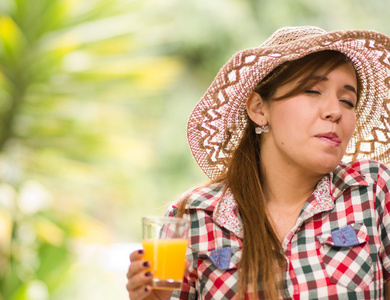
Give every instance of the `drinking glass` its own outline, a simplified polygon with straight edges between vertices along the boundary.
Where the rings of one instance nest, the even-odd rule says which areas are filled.
[[[145,217],[142,219],[143,227],[143,235],[142,244],[145,251],[144,260],[151,262],[151,267],[145,272],[152,271],[154,272],[152,288],[170,290],[181,288],[182,280],[184,275],[186,250],[188,246],[188,234],[190,226],[190,221],[185,219],[173,217]]]

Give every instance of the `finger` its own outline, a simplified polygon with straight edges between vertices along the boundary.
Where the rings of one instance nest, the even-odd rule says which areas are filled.
[[[144,287],[147,285],[152,285],[153,276],[153,272],[149,271],[145,273],[143,273],[143,272],[133,276],[132,278],[128,280],[127,286],[129,290],[135,290],[141,288],[139,287]]]
[[[151,266],[146,262],[141,260],[144,254],[144,250],[142,249],[138,249],[140,250],[133,251],[130,255],[130,264],[127,275],[128,278],[132,277],[133,275],[142,271]]]
[[[151,267],[151,263],[147,261],[142,260],[138,260],[131,263],[128,270],[127,277],[129,279],[135,275],[139,273],[144,272],[149,268]]]
[[[130,255],[130,262],[132,262],[138,260],[142,258],[144,254],[144,249],[138,249],[140,250],[133,251]]]
[[[151,285],[152,283],[153,276],[153,272],[149,271],[147,272],[142,272],[132,276],[133,277],[129,278],[127,286],[128,286],[129,290],[135,290],[143,286],[147,285]]]
[[[134,290],[129,290],[128,286],[127,288],[129,293],[129,299],[135,299],[140,300],[144,299],[150,295],[152,291],[152,290],[151,286],[144,286]]]

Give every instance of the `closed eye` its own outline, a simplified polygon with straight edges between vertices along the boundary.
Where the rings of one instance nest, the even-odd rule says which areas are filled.
[[[352,101],[348,100],[339,100],[342,102],[346,104],[351,108],[355,108],[355,105]]]
[[[316,94],[320,95],[320,92],[315,90],[306,90],[305,93],[310,94]]]

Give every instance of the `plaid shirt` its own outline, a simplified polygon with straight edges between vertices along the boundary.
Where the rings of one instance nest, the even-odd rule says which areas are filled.
[[[390,278],[390,242],[389,238],[390,224],[390,169],[385,165],[372,161],[360,160],[349,166],[340,164],[334,172],[323,177],[305,204],[295,225],[282,242],[283,249],[287,263],[285,273],[285,299],[382,299],[384,290],[383,286]],[[192,224],[190,236],[190,247],[187,257],[192,263],[186,271],[181,291],[174,291],[171,299],[236,299],[238,278],[237,266],[241,257],[243,233],[243,226],[234,197],[224,184],[212,184],[189,192],[184,197],[189,197],[187,207]],[[169,209],[168,214],[174,217],[179,200]]]

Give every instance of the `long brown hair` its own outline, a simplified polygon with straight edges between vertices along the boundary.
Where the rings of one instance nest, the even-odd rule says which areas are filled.
[[[212,182],[225,182],[232,192],[237,202],[244,229],[243,247],[241,261],[239,267],[239,299],[244,299],[246,292],[253,293],[254,300],[259,297],[258,291],[260,285],[261,297],[268,299],[277,299],[282,295],[284,287],[281,269],[285,270],[285,262],[280,242],[273,228],[267,212],[266,200],[264,196],[262,187],[263,177],[261,170],[260,150],[261,136],[255,133],[256,125],[248,118],[247,126],[239,143],[232,155],[227,168],[219,178]],[[298,60],[286,62],[276,68],[255,87],[254,91],[260,94],[264,101],[269,103],[288,98],[301,93],[314,85],[337,67],[350,61],[341,52],[331,51],[323,51],[308,55]],[[272,98],[277,88],[296,79],[300,79],[300,84],[294,87],[284,95],[276,99]],[[317,73],[323,66],[325,71],[319,78]],[[358,98],[361,87],[358,78]],[[183,213],[184,203],[181,208]]]

